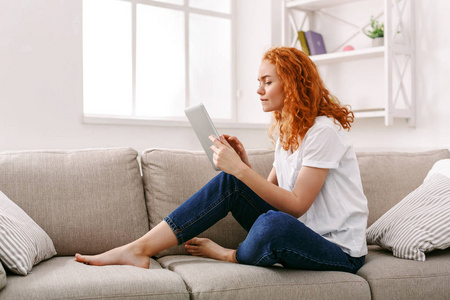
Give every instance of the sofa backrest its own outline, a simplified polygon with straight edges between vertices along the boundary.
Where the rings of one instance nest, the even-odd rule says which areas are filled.
[[[143,152],[141,159],[147,206],[149,210],[149,219],[151,228],[155,227],[165,217],[187,199],[196,192],[211,179],[218,174],[212,167],[204,152],[195,152],[180,150],[149,149]],[[244,240],[246,233],[234,219],[230,213],[228,216],[203,233],[200,237],[208,237],[223,246],[229,248],[236,248],[240,242]],[[267,150],[255,150],[253,151],[247,151],[251,165],[262,176],[267,177],[272,167],[273,157],[273,151]],[[179,246],[159,253],[160,256],[172,254],[185,254],[184,246]]]
[[[147,233],[148,227],[142,180],[135,150],[126,148],[116,149],[57,150],[6,152],[0,153],[0,190],[19,206],[46,231],[53,241],[58,255],[72,255],[78,252],[85,254],[96,254],[127,243]]]
[[[77,252],[88,254],[96,254],[127,243],[141,236],[154,227],[166,216],[216,175],[204,152],[177,150],[149,149],[142,153],[142,178],[137,160],[137,151],[127,148],[114,149],[54,150],[6,152],[0,153],[0,190],[23,209],[27,213],[47,232],[54,242],[58,255],[72,255]],[[369,211],[369,226],[384,213],[420,185],[435,162],[441,159],[450,158],[450,152],[445,149],[425,152],[413,153],[383,152],[379,153],[357,153],[364,191],[368,199]],[[201,235],[210,238],[227,248],[236,248],[247,234],[230,215]],[[254,169],[263,176],[267,177],[272,167],[273,159],[273,150],[253,150],[248,152],[250,161]],[[161,253],[161,255],[186,253],[183,247],[176,247]],[[143,191],[145,186],[145,200]]]
[[[375,221],[407,195],[421,185],[428,172],[432,167],[434,163],[441,159],[445,159],[450,158],[450,152],[446,149],[422,152],[406,153],[399,152],[357,153],[361,176],[364,192],[368,200],[369,213],[368,226],[372,225]]]
[[[148,149],[142,155],[142,165],[147,207],[149,211],[150,227],[154,227],[166,216],[216,175],[204,153],[176,150]],[[382,215],[406,196],[422,184],[423,180],[435,162],[441,159],[450,158],[449,149],[410,153],[396,152],[361,152],[357,153],[364,192],[368,200],[369,212],[368,227]],[[245,237],[246,233],[230,215],[205,232],[200,236],[209,238],[228,248],[235,248]],[[273,159],[273,151],[262,151],[250,151],[249,156],[255,170],[266,178],[272,167]],[[177,247],[160,253],[160,255],[177,254],[185,253],[184,247]]]

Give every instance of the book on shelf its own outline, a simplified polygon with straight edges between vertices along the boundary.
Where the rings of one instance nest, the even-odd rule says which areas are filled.
[[[323,54],[327,53],[326,50],[322,35],[319,33],[309,30],[304,33],[307,43],[310,54],[311,55],[316,55]]]
[[[301,45],[302,51],[306,53],[309,57],[310,54],[306,39],[304,31],[298,31],[298,39]]]

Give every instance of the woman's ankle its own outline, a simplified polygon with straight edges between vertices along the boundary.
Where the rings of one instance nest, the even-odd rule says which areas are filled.
[[[226,250],[229,250],[226,256],[225,261],[231,262],[234,263],[238,263],[237,259],[236,258],[236,250],[228,249]]]

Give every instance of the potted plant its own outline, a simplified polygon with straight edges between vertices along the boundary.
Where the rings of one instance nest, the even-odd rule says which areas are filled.
[[[368,32],[363,31],[367,36],[373,39],[372,44],[375,47],[384,45],[384,24],[375,19],[372,15],[370,21],[371,30],[366,31]]]

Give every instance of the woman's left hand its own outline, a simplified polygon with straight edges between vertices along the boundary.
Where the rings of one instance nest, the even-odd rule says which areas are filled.
[[[214,145],[210,146],[214,153],[213,159],[216,166],[226,173],[233,175],[239,168],[240,164],[244,164],[241,158],[233,148],[228,142],[225,137],[226,136],[220,135],[220,140],[213,136],[208,137],[213,143]]]
[[[236,152],[240,157],[243,162],[251,168],[252,168],[250,163],[245,149],[243,145],[239,140],[238,138],[234,136],[230,136],[225,134],[221,135],[224,137],[229,144]]]

